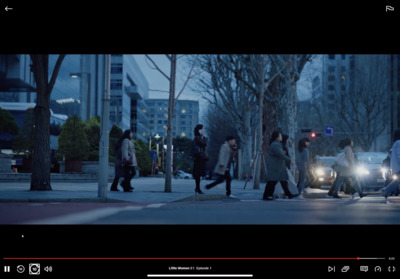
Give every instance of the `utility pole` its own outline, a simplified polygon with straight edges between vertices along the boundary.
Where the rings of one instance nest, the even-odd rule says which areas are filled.
[[[98,181],[98,197],[106,199],[107,198],[108,176],[109,145],[109,121],[110,99],[110,81],[111,59],[111,55],[104,55],[104,90],[102,102],[101,130],[101,134],[99,148],[99,158]]]

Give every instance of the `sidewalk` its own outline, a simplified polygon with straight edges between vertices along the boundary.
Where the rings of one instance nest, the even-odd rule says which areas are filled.
[[[119,186],[120,192],[113,192],[109,191],[111,183],[108,184],[107,200],[98,199],[98,184],[94,182],[52,182],[52,191],[30,191],[30,182],[0,182],[0,202],[80,202],[122,202],[145,203],[167,203],[177,201],[190,201],[217,200],[232,199],[225,196],[225,182],[209,190],[204,190],[206,184],[210,183],[209,179],[201,181],[201,188],[205,194],[203,195],[194,195],[195,183],[193,179],[189,180],[183,179],[172,179],[172,192],[168,193],[164,192],[164,178],[154,177],[141,177],[139,178],[134,178],[131,183],[134,188],[133,192],[123,192]],[[250,201],[261,200],[264,191],[265,183],[262,183],[260,189],[253,189],[253,183],[247,183],[246,189],[243,189],[244,185],[244,181],[233,180],[231,184],[232,194],[237,199]],[[315,189],[310,189],[307,193],[306,198],[325,198],[327,191]]]

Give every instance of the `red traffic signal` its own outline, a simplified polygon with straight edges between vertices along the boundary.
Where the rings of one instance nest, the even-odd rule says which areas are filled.
[[[321,137],[319,136],[323,135],[320,133],[313,132],[310,134],[311,138]]]

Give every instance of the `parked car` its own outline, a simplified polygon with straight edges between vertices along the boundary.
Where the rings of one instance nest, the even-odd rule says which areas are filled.
[[[186,179],[193,179],[193,178],[192,174],[187,173],[183,171],[179,170],[178,173],[179,178]]]
[[[319,156],[315,157],[315,163],[311,165],[311,178],[312,182],[311,183],[311,187],[316,188],[323,188],[323,186],[329,187],[332,185],[336,178],[336,172],[330,167],[334,164],[335,158],[336,157],[324,156]]]
[[[386,157],[387,157],[388,153],[384,152],[360,152],[355,154],[357,162],[356,172],[359,179],[360,183],[362,189],[374,190],[376,191],[383,187],[384,187],[386,175],[386,169],[382,167],[382,164]]]

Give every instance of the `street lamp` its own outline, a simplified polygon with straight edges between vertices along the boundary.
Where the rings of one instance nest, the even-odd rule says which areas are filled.
[[[158,133],[155,135],[155,137],[157,144],[157,156],[158,166],[160,169],[160,165],[159,150],[159,139],[161,138]]]

